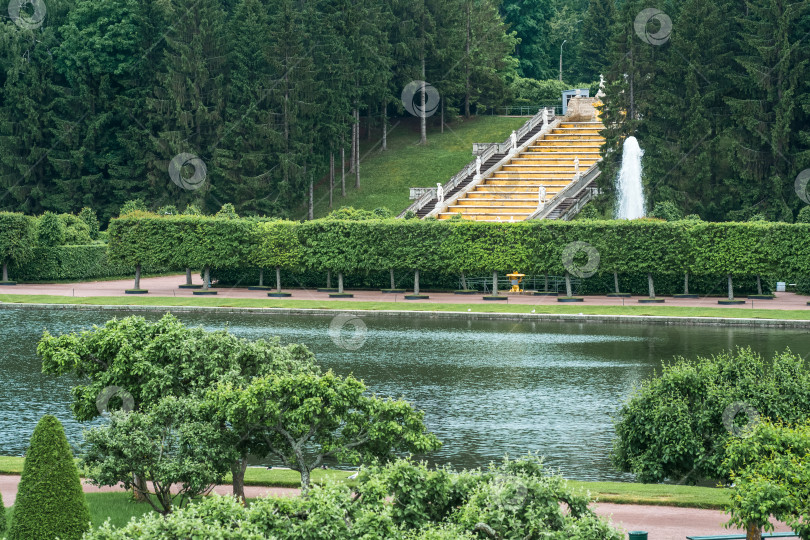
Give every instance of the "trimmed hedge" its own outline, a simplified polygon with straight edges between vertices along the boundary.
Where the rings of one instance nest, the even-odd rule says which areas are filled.
[[[90,522],[89,510],[84,495],[76,466],[61,423],[54,416],[46,415],[38,423],[32,435],[20,481],[8,538],[12,540],[49,540],[57,538],[64,540],[80,539],[89,528]]]
[[[114,262],[109,259],[107,245],[97,245],[40,247],[33,248],[33,256],[27,263],[10,266],[10,272],[12,276],[20,281],[82,280],[110,277],[125,276],[133,273],[133,266],[120,262]],[[167,270],[166,266],[157,266],[153,265],[145,267],[144,272],[151,273],[161,273]]]

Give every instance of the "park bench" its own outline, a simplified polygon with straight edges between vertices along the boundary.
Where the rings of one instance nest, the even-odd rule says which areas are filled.
[[[747,535],[743,534],[722,535],[698,536],[686,536],[687,540],[745,540]],[[773,533],[763,533],[761,538],[799,538],[798,534],[794,532],[777,532]]]

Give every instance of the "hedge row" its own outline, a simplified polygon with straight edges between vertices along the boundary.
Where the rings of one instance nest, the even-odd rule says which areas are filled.
[[[123,262],[110,260],[107,245],[81,245],[74,246],[36,247],[32,249],[33,256],[24,263],[10,265],[9,272],[11,277],[19,281],[83,280],[101,278],[131,275],[134,267]],[[156,273],[167,271],[166,267],[148,266],[143,271]]]
[[[810,276],[810,224],[753,223],[660,222],[655,220],[493,223],[390,220],[347,221],[326,219],[300,223],[192,216],[158,216],[139,212],[110,222],[110,257],[133,266],[236,268],[275,267],[362,274],[387,270],[415,270],[453,274],[510,270],[561,275],[572,266],[563,263],[563,251],[574,242],[584,242],[591,248],[578,251],[573,264],[582,267],[590,254],[599,254],[597,273],[653,274],[719,276],[730,274],[737,276],[763,275]]]

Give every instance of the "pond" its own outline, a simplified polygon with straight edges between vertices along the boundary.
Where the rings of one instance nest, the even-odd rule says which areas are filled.
[[[547,463],[569,478],[588,480],[631,480],[631,476],[614,471],[608,458],[613,434],[613,416],[634,385],[661,368],[662,362],[676,355],[691,357],[715,353],[736,346],[748,346],[768,356],[787,347],[801,355],[810,351],[810,333],[801,330],[620,324],[449,320],[413,317],[262,315],[205,312],[176,314],[185,323],[212,329],[228,328],[232,333],[252,339],[277,335],[284,343],[301,342],[312,348],[322,366],[363,379],[371,391],[384,396],[404,397],[426,412],[426,423],[445,445],[431,457],[432,462],[459,467],[482,466],[505,455],[518,456],[530,451],[544,455]],[[45,328],[53,334],[82,330],[129,312],[1,309],[0,314],[0,374],[0,455],[22,455],[38,418],[49,413],[62,419],[72,445],[77,448],[88,425],[75,422],[70,414],[70,390],[76,380],[42,375],[35,345]],[[159,313],[138,313],[154,321]]]

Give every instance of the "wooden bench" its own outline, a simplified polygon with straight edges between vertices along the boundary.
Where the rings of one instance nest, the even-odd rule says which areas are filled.
[[[724,535],[696,536],[686,536],[687,540],[745,540],[747,535],[743,534]],[[799,538],[798,534],[794,532],[777,532],[773,533],[763,533],[761,538]]]

